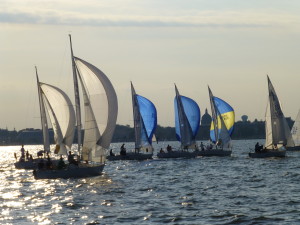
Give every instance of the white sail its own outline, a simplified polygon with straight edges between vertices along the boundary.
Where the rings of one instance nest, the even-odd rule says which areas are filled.
[[[105,74],[96,67],[85,61],[76,57],[73,57],[81,84],[84,98],[85,114],[85,120],[84,137],[82,155],[82,159],[85,160],[95,161],[103,163],[105,159],[105,150],[109,147],[116,124],[117,114],[118,111],[117,98],[115,91],[110,81]]]
[[[42,92],[42,94],[52,125],[55,137],[56,149],[55,153],[60,154],[67,154],[71,147],[73,140],[75,128],[75,113],[71,102],[67,95],[63,91],[56,87],[44,83],[40,83],[40,87]]]
[[[41,88],[40,88],[38,75],[37,71],[37,67],[35,67],[36,72],[37,84],[38,89],[39,105],[40,108],[41,124],[43,136],[43,140],[44,150],[46,152],[50,152],[50,147],[49,134],[47,120],[44,101],[42,94]]]
[[[293,143],[290,130],[281,108],[279,101],[274,88],[269,78],[270,77],[267,77],[268,81],[269,99],[268,103],[270,107],[267,107],[266,118],[266,142],[265,147],[272,149],[276,144],[279,149],[282,146],[286,146],[293,145]]]
[[[269,98],[268,100],[265,116],[265,132],[266,134],[265,147],[268,147],[273,145],[273,138],[272,133],[271,118],[270,105]]]
[[[293,139],[295,145],[298,146],[300,145],[300,109],[299,111],[296,118],[291,131]]]

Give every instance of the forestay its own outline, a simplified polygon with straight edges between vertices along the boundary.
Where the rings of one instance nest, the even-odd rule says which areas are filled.
[[[200,109],[198,105],[195,101],[190,98],[183,96],[180,95],[176,86],[175,84],[175,87],[176,95],[174,100],[175,120],[175,126],[176,136],[179,141],[180,141],[182,146],[185,147],[195,147],[196,142],[195,139],[199,129],[200,121]]]

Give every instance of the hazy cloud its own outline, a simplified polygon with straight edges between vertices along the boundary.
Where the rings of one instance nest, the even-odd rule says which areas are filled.
[[[289,26],[292,24],[298,24],[300,20],[298,15],[269,10],[265,11],[241,9],[237,10],[202,10],[190,8],[171,10],[167,8],[148,8],[144,5],[140,6],[130,7],[119,2],[119,7],[116,7],[116,3],[109,5],[102,5],[96,2],[89,2],[89,4],[85,4],[74,1],[72,5],[66,5],[66,2],[59,3],[54,1],[36,4],[32,0],[30,4],[14,4],[16,5],[4,4],[0,11],[0,23],[31,24],[66,25],[85,26],[119,26],[124,27],[128,26],[139,27],[215,27],[236,28],[243,27],[247,28],[256,27],[279,26]]]

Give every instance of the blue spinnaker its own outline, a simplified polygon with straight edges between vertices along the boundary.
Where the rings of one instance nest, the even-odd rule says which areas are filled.
[[[180,129],[180,125],[177,101],[175,96],[174,102],[175,112],[175,124],[176,136],[179,141],[183,141],[182,140],[183,135],[188,136],[190,137],[184,139],[196,140],[195,139],[195,138],[198,132],[200,123],[200,109],[198,105],[195,101],[190,98],[184,96],[180,96],[181,101],[183,106],[184,116],[183,120],[187,119],[188,125],[189,125],[191,129],[191,133],[189,134],[181,134]],[[183,143],[184,145],[188,143]],[[185,121],[181,122],[184,123],[184,122]]]
[[[136,95],[137,100],[140,114],[142,118],[142,123],[143,123],[141,127],[145,127],[141,129],[141,138],[142,143],[148,142],[150,145],[152,142],[152,138],[157,125],[157,113],[156,109],[154,105],[151,101],[144,97],[139,95]]]

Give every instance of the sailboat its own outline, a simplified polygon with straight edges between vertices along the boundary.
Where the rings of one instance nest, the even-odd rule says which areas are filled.
[[[55,153],[60,155],[65,154],[70,150],[73,141],[74,133],[75,119],[75,115],[73,107],[71,102],[67,95],[60,89],[54,86],[44,83],[40,82],[38,76],[37,67],[35,67],[36,72],[37,86],[38,91],[39,103],[41,122],[43,141],[43,154],[50,153],[50,147],[48,125],[46,113],[47,110],[51,122],[54,133],[54,138],[56,145],[55,149]],[[34,159],[15,163],[15,167],[19,169],[33,169],[37,168],[37,164],[40,159]]]
[[[300,109],[299,111],[296,118],[292,128],[291,131],[293,141],[294,142],[290,141],[291,144],[288,143],[287,146],[287,151],[300,151]]]
[[[263,149],[258,149],[253,153],[249,153],[249,156],[253,158],[279,157],[285,157],[286,153],[286,146],[288,143],[288,141],[292,139],[289,127],[282,111],[280,103],[273,86],[268,76],[267,75],[268,87],[268,101],[265,119],[266,141]]]
[[[192,158],[197,156],[197,150],[198,148],[196,142],[196,136],[198,132],[199,128],[200,120],[200,109],[198,105],[195,101],[190,98],[180,95],[176,85],[175,83],[175,91],[176,95],[174,100],[175,120],[175,126],[176,136],[178,140],[181,144],[180,149],[174,152],[168,145],[167,152],[160,151],[157,155],[158,158],[178,158],[182,157],[187,158]]]
[[[58,154],[67,154],[71,147],[73,141],[74,133],[75,119],[75,115],[73,107],[71,102],[67,95],[60,89],[54,86],[44,83],[40,82],[38,76],[37,67],[35,67],[36,72],[37,86],[38,91],[39,103],[41,122],[43,141],[43,152],[45,155],[50,153],[50,149],[49,134],[46,112],[47,111],[52,124],[53,132],[54,130],[54,139],[56,144],[55,153]],[[19,162],[15,163],[15,167],[19,169],[33,169],[37,168],[38,159],[33,160],[28,160],[23,162]]]
[[[231,137],[234,127],[235,119],[235,115],[234,110],[228,103],[221,99],[213,95],[210,88],[208,87],[210,102],[212,114],[212,119],[210,131],[210,143],[205,150],[203,147],[201,152],[200,150],[198,154],[200,156],[230,156],[232,152]]]
[[[106,155],[106,151],[109,147],[116,124],[118,106],[116,93],[109,79],[103,72],[93,65],[73,55],[71,36],[69,35],[70,40],[73,75],[75,98],[75,103],[76,121],[78,144],[78,149],[80,161],[78,166],[70,166],[64,170],[40,171],[39,178],[82,178],[101,175],[105,164]],[[83,96],[85,115],[84,138],[82,143],[81,136],[81,129],[82,125],[81,120],[81,107],[79,93],[79,83],[80,81]]]
[[[113,155],[107,156],[107,160],[141,160],[152,159],[153,153],[152,139],[157,125],[157,112],[155,107],[153,103],[148,99],[140,95],[136,94],[135,90],[131,81],[132,104],[133,110],[134,127],[135,135],[135,147],[134,151],[129,152],[125,152],[122,154],[114,156]]]

